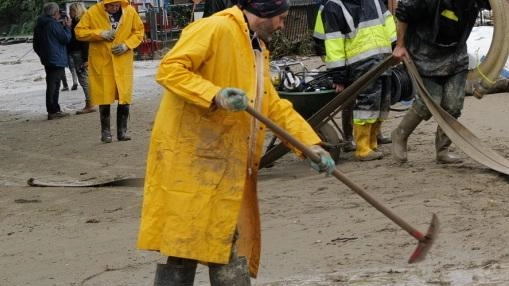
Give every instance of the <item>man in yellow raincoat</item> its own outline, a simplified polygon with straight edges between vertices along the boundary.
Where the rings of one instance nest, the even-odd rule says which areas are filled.
[[[320,147],[321,140],[309,125],[293,108],[289,101],[280,99],[270,80],[269,71],[269,54],[266,44],[274,31],[283,28],[289,5],[287,0],[241,0],[240,4],[194,22],[184,29],[178,42],[162,60],[155,80],[166,89],[155,120],[148,155],[142,215],[137,248],[158,251],[169,257],[167,263],[157,265],[155,285],[193,285],[197,262],[208,264],[211,285],[250,285],[250,275],[256,277],[260,255],[260,227],[256,187],[257,172],[264,141],[265,127],[243,110],[249,105],[274,121],[317,153],[321,158],[322,164],[312,164],[312,168],[330,173],[335,169],[334,162],[328,153]]]
[[[127,120],[129,116],[129,109],[132,99],[134,49],[142,42],[144,35],[144,26],[136,10],[129,4],[128,0],[103,0],[90,8],[82,17],[75,29],[76,39],[83,41],[89,41],[89,89],[92,105],[99,105],[101,126],[101,141],[108,143],[112,142],[110,126],[110,105],[118,99],[117,114],[117,140],[122,141],[131,140],[126,134],[127,130]]]

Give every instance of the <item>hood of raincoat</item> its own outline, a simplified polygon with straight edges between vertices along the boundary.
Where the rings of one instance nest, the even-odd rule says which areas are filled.
[[[120,2],[120,3],[122,7],[123,8],[127,7],[130,4],[128,0],[103,0],[102,3],[104,4],[108,4],[116,2]]]

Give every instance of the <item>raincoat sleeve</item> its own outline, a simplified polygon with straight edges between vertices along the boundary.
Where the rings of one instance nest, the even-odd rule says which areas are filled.
[[[78,23],[75,28],[75,35],[77,40],[84,41],[104,41],[104,39],[100,33],[107,29],[97,28],[92,28],[93,18],[99,18],[100,16],[94,5],[88,12],[83,15],[81,19]],[[107,21],[104,25],[108,25]]]
[[[268,116],[273,121],[289,133],[306,146],[316,145],[321,143],[321,140],[313,129],[308,123],[293,107],[292,103],[285,99],[281,99],[274,88],[271,83],[268,88],[268,93],[270,110]],[[288,146],[297,157],[304,158],[302,152],[292,146]]]
[[[209,108],[214,97],[218,93],[221,88],[205,78],[198,72],[201,68],[211,56],[212,51],[218,50],[214,47],[222,44],[221,34],[226,33],[221,30],[221,25],[214,25],[214,21],[208,21],[209,27],[206,29],[201,28],[200,23],[194,23],[184,29],[179,40],[169,53],[162,60],[156,75],[156,81],[172,94],[185,97],[184,99],[194,104],[205,108]],[[221,69],[217,68],[215,72],[222,73]]]
[[[132,18],[133,23],[132,24],[132,30],[129,36],[124,41],[124,42],[129,48],[130,49],[134,49],[140,45],[144,38],[144,34],[145,32],[143,22],[134,8],[130,6],[128,6],[125,10],[130,12],[128,13],[133,15]]]

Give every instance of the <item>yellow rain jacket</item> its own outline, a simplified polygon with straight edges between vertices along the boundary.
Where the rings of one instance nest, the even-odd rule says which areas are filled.
[[[269,54],[262,42],[263,54],[253,52],[248,26],[239,7],[232,7],[209,17],[196,21],[184,29],[178,42],[162,60],[155,80],[166,89],[155,120],[148,156],[141,222],[137,247],[141,249],[159,251],[165,255],[223,264],[228,263],[235,229],[240,229],[237,244],[239,256],[247,256],[252,277],[257,275],[260,253],[260,227],[256,187],[256,179],[259,161],[262,152],[266,127],[259,123],[246,112],[234,112],[210,107],[214,97],[223,87],[234,87],[246,90],[250,105],[274,121],[307,145],[318,144],[320,140],[308,123],[293,109],[289,101],[280,99],[270,80],[269,71]]]
[[[142,41],[144,37],[144,26],[136,10],[131,6],[127,0],[105,0],[92,6],[82,17],[75,29],[76,39],[83,41],[89,41],[88,73],[89,83],[89,90],[92,104],[97,105],[106,104],[110,104],[117,100],[119,104],[130,104],[132,100],[133,72],[133,59],[134,55],[133,51]],[[121,1],[122,9],[122,15],[116,31],[116,35],[113,41],[104,40],[100,35],[103,31],[112,29],[108,14],[105,9],[104,4]],[[111,47],[122,43],[126,44],[130,50],[120,55],[113,55],[111,51]]]

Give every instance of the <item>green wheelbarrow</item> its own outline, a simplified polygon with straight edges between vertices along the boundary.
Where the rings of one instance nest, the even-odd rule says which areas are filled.
[[[281,98],[289,100],[293,105],[294,109],[306,120],[310,118],[319,110],[337,96],[336,90],[317,90],[319,91],[303,92],[277,91]],[[341,149],[344,143],[343,138],[343,132],[332,116],[327,118],[327,122],[318,126],[311,125],[324,143],[325,147],[332,157],[336,162],[339,160]],[[283,146],[277,137],[273,136],[268,145],[264,154],[261,159],[260,166],[262,168],[272,166],[275,161],[287,153],[289,149]]]

